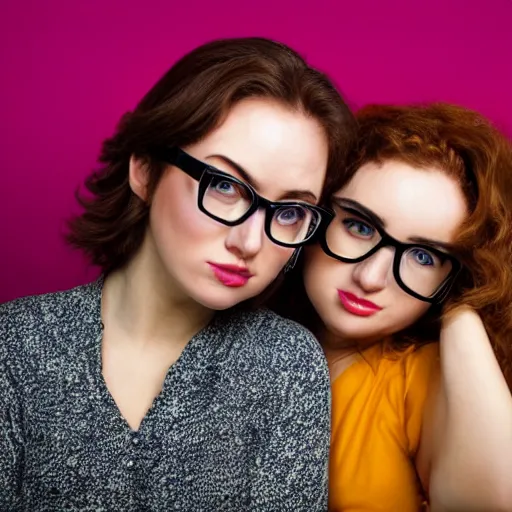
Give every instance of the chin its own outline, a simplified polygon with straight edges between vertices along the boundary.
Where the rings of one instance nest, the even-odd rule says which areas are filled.
[[[359,317],[343,311],[342,313],[338,312],[333,322],[329,322],[329,330],[334,334],[344,339],[361,340],[365,340],[369,338],[380,337],[385,331],[387,332],[386,326],[384,326],[373,317]]]
[[[380,330],[370,329],[365,330],[361,329],[354,329],[352,330],[347,328],[341,329],[334,328],[330,330],[338,337],[342,340],[350,340],[357,343],[357,344],[365,342],[368,340],[379,339],[381,334]]]
[[[209,309],[216,311],[220,311],[228,309],[242,301],[227,298],[213,297],[206,297],[203,295],[193,297],[196,302]]]
[[[244,301],[253,297],[254,295],[247,292],[239,288],[231,288],[227,287],[219,289],[217,286],[213,286],[208,292],[207,294],[205,289],[201,290],[196,294],[191,295],[195,301],[207,308],[212,310],[219,311],[225,310],[233,307]]]

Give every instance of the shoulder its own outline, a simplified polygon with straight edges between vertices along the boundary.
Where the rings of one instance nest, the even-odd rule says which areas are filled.
[[[439,347],[439,342],[432,342],[417,348],[413,348],[405,357],[403,362],[409,391],[413,387],[421,386],[422,387],[427,387],[431,379],[436,372],[440,362]]]
[[[408,352],[407,357],[409,363],[414,364],[428,364],[439,359],[439,342],[431,342],[424,344],[419,347],[414,347]]]
[[[4,358],[8,355],[19,354],[32,348],[43,349],[46,337],[58,337],[59,331],[72,329],[74,323],[79,321],[85,306],[93,302],[95,283],[79,286],[69,290],[25,297],[14,300],[0,305],[0,353]]]
[[[69,290],[25,297],[14,300],[0,305],[0,323],[2,334],[14,336],[21,331],[29,332],[42,325],[58,324],[64,319],[70,318],[78,313],[76,307],[82,307],[87,300],[92,298],[91,290],[96,284],[81,285]]]
[[[330,439],[331,395],[330,377],[326,359],[319,343],[310,331],[293,321],[288,320],[267,309],[253,311],[239,311],[230,317],[226,343],[230,346],[229,353],[229,368],[230,378],[236,382],[237,392],[248,398],[249,402],[256,404],[253,410],[257,410],[258,423],[266,429],[278,422],[281,428],[287,428],[296,443],[305,436],[314,436],[317,442],[322,442],[328,448]]]
[[[384,348],[381,352],[380,361],[378,365],[378,371],[381,377],[397,392],[399,396],[404,398],[406,407],[422,407],[430,386],[434,380],[440,366],[439,351],[439,343],[432,342],[419,347],[412,345],[401,351]]]
[[[231,345],[236,348],[235,352],[252,361],[255,367],[259,368],[271,377],[273,375],[281,379],[302,377],[308,379],[318,378],[321,382],[329,384],[329,374],[326,360],[320,344],[310,331],[294,321],[286,319],[267,309],[256,310],[237,310],[228,315],[225,325],[226,337],[231,339]]]
[[[382,347],[378,350],[373,347],[364,353],[367,359],[378,361],[379,371],[388,375],[399,375],[407,382],[413,382],[423,377],[427,377],[430,372],[435,369],[439,361],[439,342],[433,342],[418,346],[412,345],[402,350],[397,350],[392,348]]]
[[[282,317],[274,312],[267,309],[260,309],[256,310],[246,310],[238,311],[230,317],[230,325],[236,329],[237,335],[242,336],[255,345],[271,350],[279,349],[280,353],[297,358],[307,355],[324,359],[322,348],[317,340],[310,331],[296,322]]]

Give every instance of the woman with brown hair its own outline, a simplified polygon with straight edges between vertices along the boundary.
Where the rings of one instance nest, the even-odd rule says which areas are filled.
[[[293,266],[298,250],[322,224],[323,209],[317,207],[323,184],[332,182],[341,166],[352,129],[352,116],[330,81],[287,47],[261,38],[221,40],[200,47],[178,61],[121,122],[112,138],[103,143],[102,168],[87,179],[88,196],[78,196],[84,212],[70,222],[69,242],[83,250],[104,273],[97,282],[68,291],[17,300],[0,306],[0,510],[70,510],[139,511],[143,510],[322,511],[327,507],[327,468],[330,433],[330,392],[328,369],[318,343],[305,329],[268,311],[251,311],[242,305],[265,290],[286,266]]]
[[[303,270],[304,284],[299,278],[276,299],[282,312],[306,324],[321,342],[330,367],[332,390],[332,438],[330,472],[330,510],[416,511],[428,502],[433,510],[481,511],[512,510],[512,399],[508,385],[512,384],[512,152],[510,143],[480,115],[454,106],[438,105],[409,107],[375,106],[362,109],[357,116],[359,123],[358,143],[349,158],[349,168],[342,180],[327,193],[334,214],[318,245],[307,250]]]

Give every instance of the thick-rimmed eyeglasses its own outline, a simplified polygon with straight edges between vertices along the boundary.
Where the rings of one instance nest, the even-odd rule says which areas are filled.
[[[259,195],[250,185],[238,179],[231,175],[193,157],[176,146],[155,151],[155,156],[169,164],[177,167],[194,179],[199,182],[197,205],[200,210],[209,217],[227,226],[235,226],[244,222],[259,209],[264,209],[266,213],[265,220],[265,232],[269,239],[276,244],[285,247],[299,247],[312,240],[324,218],[329,219],[329,212],[320,207],[301,202],[289,201],[272,202]]]
[[[410,243],[403,243],[390,236],[377,222],[348,202],[338,199],[333,204],[334,213],[321,238],[321,246],[326,254],[342,262],[349,263],[358,263],[370,257],[385,246],[394,248],[393,275],[398,285],[408,294],[420,300],[431,303],[440,303],[446,298],[455,280],[461,269],[461,264],[454,256],[429,245]]]

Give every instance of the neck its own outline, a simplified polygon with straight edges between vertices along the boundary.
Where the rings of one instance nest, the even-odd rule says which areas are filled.
[[[156,252],[150,248],[150,243],[147,236],[142,247],[132,260],[125,267],[106,276],[102,301],[102,313],[105,326],[122,333],[124,339],[143,344],[181,344],[207,325],[215,312],[193,300],[166,272],[163,265],[156,260]]]
[[[378,337],[359,339],[352,339],[340,336],[341,335],[331,332],[326,326],[322,325],[322,327],[316,334],[321,344],[326,358],[330,366],[335,364],[344,359],[370,347],[382,341],[382,337]]]
[[[326,357],[332,383],[359,359],[361,351],[365,350],[384,341],[382,337],[359,339],[348,339],[331,332],[324,326],[322,331],[318,336]],[[363,354],[362,358],[367,358]]]

